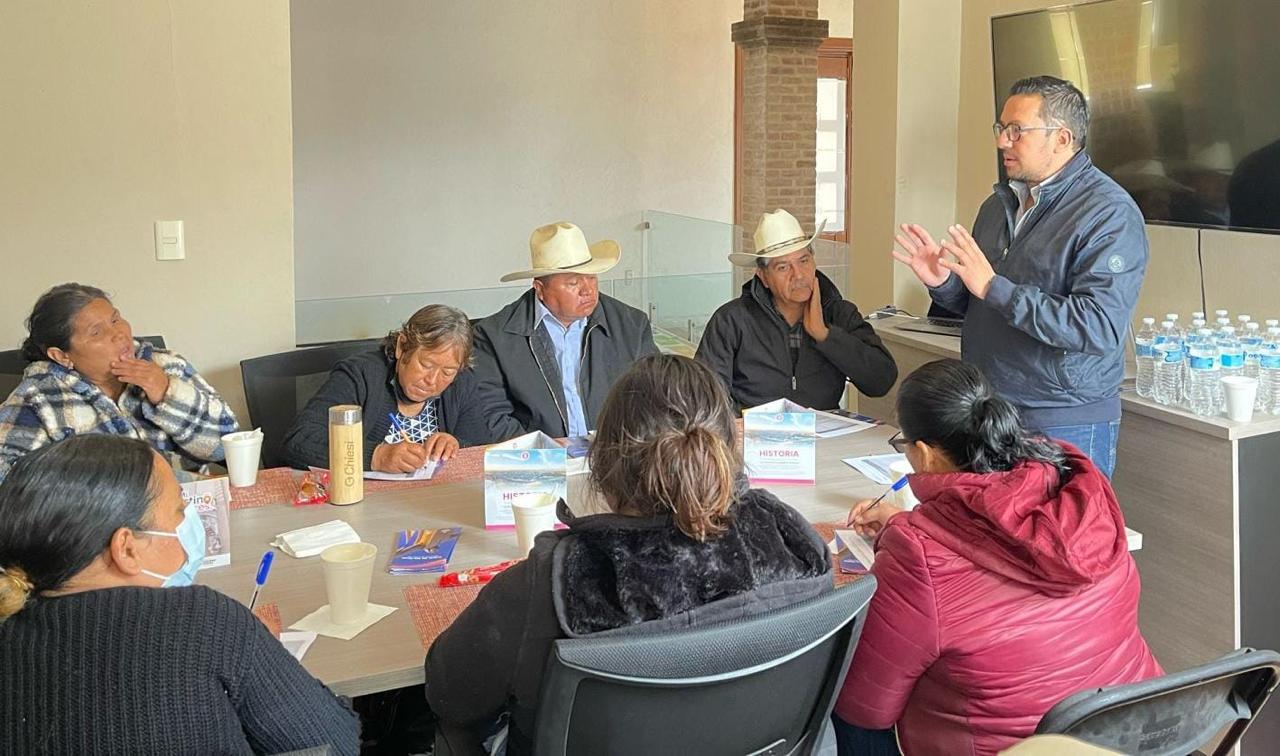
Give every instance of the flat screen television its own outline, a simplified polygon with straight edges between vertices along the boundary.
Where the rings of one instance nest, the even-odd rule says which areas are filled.
[[[1280,0],[1105,0],[992,18],[994,84],[997,116],[1011,84],[1022,77],[1048,74],[1071,80],[1086,94],[1092,115],[1086,146],[1094,162],[1129,191],[1150,223],[1280,232]]]

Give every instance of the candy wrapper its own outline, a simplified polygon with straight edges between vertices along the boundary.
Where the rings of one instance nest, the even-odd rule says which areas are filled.
[[[295,506],[301,506],[328,503],[329,499],[327,491],[329,480],[329,471],[315,470],[304,474],[293,502]]]

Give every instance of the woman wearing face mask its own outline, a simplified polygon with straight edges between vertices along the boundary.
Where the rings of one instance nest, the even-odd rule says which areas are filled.
[[[225,459],[220,437],[237,429],[237,420],[228,405],[182,356],[135,341],[129,323],[100,288],[70,282],[51,288],[37,300],[26,322],[29,334],[21,349],[27,364],[22,381],[0,407],[0,480],[17,459],[33,450],[76,434],[95,433],[122,435],[143,440],[178,464],[186,461],[193,468],[200,463]]]
[[[339,754],[358,753],[358,721],[354,714],[306,671],[243,605],[206,587],[190,585],[204,555],[204,532],[194,506],[185,505],[171,467],[143,442],[116,436],[84,435],[42,448],[18,460],[0,487],[0,670],[0,753],[155,754],[285,752],[326,744]]]
[[[1108,480],[1079,449],[1027,433],[1013,406],[996,395],[977,368],[952,359],[924,365],[902,381],[896,403],[902,438],[891,441],[917,471],[908,481],[920,504],[906,513],[887,503],[858,502],[849,520],[863,535],[876,535],[874,572],[879,585],[834,713],[841,754],[897,753],[891,734],[875,733],[895,726],[905,754],[993,754],[1032,734],[1040,718],[1058,701],[1081,690],[1140,681],[1162,673],[1138,629],[1139,574],[1129,551],[1123,519]]]
[[[338,363],[323,386],[306,405],[285,437],[285,451],[292,467],[328,467],[328,409],[334,405],[353,404],[363,407],[365,469],[391,473],[412,473],[431,460],[449,460],[460,447],[499,442],[525,432],[514,420],[490,411],[490,404],[469,367],[472,360],[472,327],[463,311],[437,303],[418,310],[400,329],[390,332],[379,348]],[[392,414],[408,440],[391,423]]]

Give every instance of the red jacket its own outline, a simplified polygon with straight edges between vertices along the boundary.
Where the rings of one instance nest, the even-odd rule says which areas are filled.
[[[959,473],[911,475],[910,485],[921,503],[914,511],[893,517],[878,537],[873,571],[880,583],[835,711],[844,721],[866,728],[885,729],[896,725],[904,754],[990,754],[1032,734],[1042,715],[1060,700],[1083,689],[1138,681],[1163,674],[1138,629],[1139,575],[1127,548],[1123,519],[1108,480],[1081,453],[1067,446],[1075,475],[1059,490],[1056,471],[1042,463],[1024,463],[1008,473],[982,474]]]

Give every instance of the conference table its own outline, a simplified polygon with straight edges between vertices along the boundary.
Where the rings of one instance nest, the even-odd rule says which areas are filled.
[[[319,505],[293,506],[291,495],[303,473],[280,468],[260,471],[256,486],[232,489],[231,565],[201,570],[196,581],[248,604],[259,562],[278,533],[339,519],[350,524],[362,539],[379,547],[369,601],[397,609],[349,641],[319,635],[302,660],[304,667],[338,694],[357,696],[423,683],[425,647],[474,597],[480,587],[438,588],[438,575],[392,576],[386,572],[386,561],[397,530],[461,526],[462,532],[448,569],[459,570],[520,558],[513,531],[484,529],[482,448],[464,449],[429,482],[366,484],[365,500],[350,506]],[[882,425],[842,436],[817,439],[816,485],[770,485],[770,490],[814,523],[841,523],[855,500],[880,495],[886,487],[873,482],[840,460],[850,457],[891,452],[886,442],[897,429]],[[319,557],[293,558],[277,550],[269,578],[258,600],[259,608],[268,608],[284,629],[327,603]],[[568,504],[578,515],[599,511],[602,504],[583,474],[569,476]],[[828,538],[829,527],[818,529]]]

